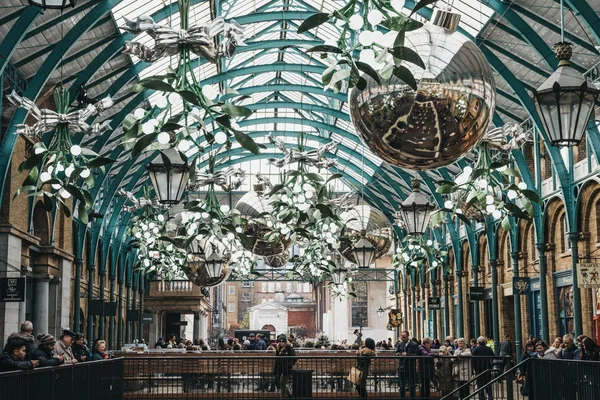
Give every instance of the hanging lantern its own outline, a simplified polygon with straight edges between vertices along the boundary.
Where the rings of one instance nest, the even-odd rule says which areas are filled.
[[[338,268],[334,269],[331,275],[333,284],[337,286],[341,286],[345,282],[347,273],[347,270],[344,268]]]
[[[350,237],[350,240],[342,240],[338,250],[342,257],[351,263],[359,265],[355,250],[358,243],[363,238],[372,245],[370,246],[374,251],[371,261],[379,258],[388,252],[392,244],[391,235],[391,226],[386,216],[379,210],[367,205],[359,205],[341,214],[340,219],[345,226],[346,236]],[[366,245],[361,247],[369,248]]]
[[[444,10],[435,9],[431,20],[420,28],[406,33],[404,46],[416,52],[424,62],[426,69],[410,63],[403,63],[404,68],[408,68],[416,80],[417,90],[413,89],[403,81],[395,76],[381,80],[381,84],[364,74],[368,86],[362,91],[355,87],[349,94],[349,108],[353,123],[366,146],[386,162],[401,167],[416,170],[434,169],[451,164],[473,148],[483,136],[493,115],[495,103],[495,84],[492,70],[483,53],[475,43],[456,31],[461,16]]]
[[[56,9],[63,10],[70,7],[75,7],[76,1],[74,0],[28,0],[29,5],[37,6],[45,10],[48,9]]]
[[[375,254],[375,247],[366,237],[366,233],[364,230],[361,234],[361,237],[358,241],[354,246],[352,252],[353,250],[354,258],[359,268],[369,268],[373,262]]]
[[[183,159],[178,150],[171,148],[165,150],[159,155],[146,167],[150,175],[151,181],[160,203],[167,205],[174,205],[180,202],[184,194],[185,189],[188,183],[189,171],[189,166]]]
[[[572,55],[571,43],[562,42],[556,44],[554,48],[556,57],[559,61],[559,65],[554,73],[539,87],[534,96],[537,111],[553,146],[563,147],[577,146],[581,141],[586,129],[597,98],[600,91],[592,85],[591,81],[573,68],[569,61]]]
[[[378,310],[377,309],[377,314],[378,318],[382,318],[385,312],[385,310],[380,306]]]
[[[416,179],[412,181],[412,186],[413,190],[406,200],[400,204],[400,215],[406,231],[408,235],[420,235],[424,234],[429,224],[431,213],[435,208],[435,206],[429,202],[428,197],[420,191],[420,181]]]
[[[209,280],[210,279],[216,279],[220,277],[223,270],[224,263],[222,258],[215,252],[211,253],[206,259],[205,265]]]

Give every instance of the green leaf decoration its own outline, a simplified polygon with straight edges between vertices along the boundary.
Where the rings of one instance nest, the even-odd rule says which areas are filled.
[[[175,131],[183,127],[182,126],[182,125],[172,122],[168,122],[164,124],[163,124],[160,130],[162,132],[168,132]]]
[[[517,177],[520,178],[521,176],[519,173],[519,172],[512,168],[507,168],[501,172],[507,176]]]
[[[510,223],[510,220],[508,215],[507,215],[502,219],[501,224],[501,228],[505,231],[509,232],[511,227]]]
[[[529,217],[521,208],[516,205],[512,203],[505,203],[504,205],[505,209],[509,211],[514,217],[524,219],[529,219]]]
[[[54,204],[51,197],[46,193],[44,193],[43,196],[43,200],[44,206],[47,212],[51,212],[54,208]]]
[[[34,154],[25,160],[20,164],[18,168],[19,172],[23,172],[24,171],[29,170],[36,166],[41,162],[43,158],[43,154]]]
[[[343,177],[343,175],[339,173],[334,173],[336,174],[333,174],[327,179],[325,183],[330,183],[328,182],[332,181],[336,179],[339,179]]]
[[[343,51],[337,47],[329,45],[317,45],[306,50],[306,52],[313,52],[328,53],[343,54]]]
[[[35,185],[37,184],[39,172],[37,167],[32,167],[27,177],[23,183],[22,186]]]
[[[198,96],[194,93],[191,91],[187,90],[183,90],[178,92],[181,97],[186,101],[190,103],[195,105],[200,106],[202,105],[200,100]]]
[[[442,184],[444,185],[439,186],[436,190],[437,193],[444,194],[452,193],[454,190],[454,186],[452,185]]]
[[[421,9],[429,5],[437,2],[437,0],[420,0],[414,7],[409,15],[409,17],[416,13]]]
[[[93,199],[89,191],[85,190],[86,189],[81,189],[81,191],[85,200],[84,202],[85,208],[86,210],[90,210],[92,208],[93,204]]]
[[[491,163],[489,167],[490,170],[494,170],[508,165],[509,162],[507,160],[503,160],[501,161],[496,161]]]
[[[331,86],[349,77],[351,73],[351,69],[342,69],[344,70],[339,70],[334,73],[329,84]]]
[[[316,13],[306,19],[299,27],[297,31],[298,34],[301,34],[322,24],[328,21],[330,17],[330,13]]]
[[[323,218],[330,218],[334,216],[334,214],[330,207],[324,204],[317,204],[316,207],[321,213]]]
[[[533,190],[525,189],[526,190],[521,190],[521,192],[523,195],[524,196],[532,202],[539,204],[542,204],[542,201],[538,194],[534,191]]]
[[[78,217],[81,222],[85,225],[87,225],[89,222],[88,214],[84,203],[80,203],[78,207]]]
[[[62,207],[62,209],[66,217],[71,217],[71,212],[68,206],[61,200],[60,202]]]
[[[134,92],[138,86],[142,88],[149,89],[157,91],[166,92],[174,92],[175,90],[171,85],[161,80],[147,78],[138,82],[134,88]],[[140,91],[142,90],[137,90]]]
[[[35,191],[37,188],[37,186],[33,185],[26,185],[28,186],[23,186],[18,189],[13,197],[13,200],[17,198],[21,193]]]
[[[420,56],[415,51],[410,48],[403,46],[397,46],[390,50],[394,57],[414,64],[424,69],[426,68],[424,63]]]
[[[116,160],[106,157],[98,157],[88,162],[87,167],[91,169],[96,168],[102,167],[102,166],[114,163]]]
[[[403,15],[398,15],[382,20],[381,25],[389,30],[406,32],[418,29],[424,25],[420,22],[407,17]]]
[[[379,84],[381,84],[381,80],[379,75],[375,69],[374,69],[369,65],[365,63],[360,61],[356,61],[355,63],[357,68],[364,73],[369,76],[373,79]]]
[[[272,196],[277,193],[282,189],[283,189],[284,185],[282,184],[275,184],[272,189],[269,193],[268,195],[269,197]]]
[[[242,132],[235,130],[233,130],[236,139],[241,146],[247,150],[253,153],[258,155],[260,153],[260,149],[259,148],[253,139],[248,135]]]
[[[152,143],[153,143],[157,135],[157,133],[153,133],[151,134],[142,136],[135,144],[131,152],[133,158],[134,157],[138,155],[146,148]]]
[[[401,80],[411,87],[412,89],[416,91],[417,89],[417,84],[415,79],[411,72],[405,67],[400,65],[401,66],[395,66],[393,72],[394,75]]]
[[[69,185],[64,186],[64,189],[72,195],[74,199],[76,199],[80,201],[84,206],[85,208],[85,198],[81,190],[75,186],[71,184],[67,184]]]
[[[247,107],[234,105],[232,104],[223,104],[221,107],[222,111],[227,114],[233,117],[248,117],[252,115],[253,111]]]
[[[463,214],[455,214],[458,219],[462,221],[467,227],[471,228],[471,223],[470,219]]]

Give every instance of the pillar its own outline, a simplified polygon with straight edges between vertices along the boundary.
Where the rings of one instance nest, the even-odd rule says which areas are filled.
[[[115,329],[115,316],[111,315],[109,318],[109,324],[108,343],[109,349],[115,349],[115,343],[114,339]],[[111,303],[115,301],[115,283],[116,277],[112,272],[109,276],[109,300]]]
[[[118,283],[118,294],[117,317],[117,345],[116,347],[119,351],[122,347],[123,343],[123,333],[124,328],[123,319],[123,293],[124,279],[120,275]]]
[[[430,312],[429,310],[430,318],[432,318],[433,323],[432,324],[433,332],[432,334],[434,338],[439,336],[438,335],[437,316],[438,311],[434,310],[431,310]],[[431,278],[431,293],[432,297],[437,297],[437,292],[436,281],[434,277],[432,280]]]
[[[549,330],[547,286],[546,275],[547,277],[547,259],[545,253],[545,242],[535,244],[538,253],[539,263],[540,296],[541,316],[542,329],[541,336],[545,342],[549,342]]]
[[[34,328],[34,336],[40,333],[48,333],[49,299],[49,286],[51,277],[47,276],[34,279],[34,301],[33,316],[32,320]]]
[[[106,271],[101,268],[99,271],[99,299],[104,302],[105,281]],[[99,317],[98,328],[98,338],[106,339],[105,334],[105,321],[104,310]]]
[[[478,301],[473,302],[474,312],[474,337],[477,338],[480,336],[480,302]],[[479,286],[478,278],[479,270],[479,265],[472,265],[473,282],[473,286],[475,287]]]
[[[87,323],[87,339],[88,343],[93,343],[94,339],[94,323],[93,316],[90,312],[90,303],[94,298],[94,292],[93,288],[94,282],[94,274],[95,266],[92,262],[88,266],[88,289],[87,298],[88,302]],[[93,260],[95,256],[89,255],[87,259]]]
[[[193,338],[194,342],[197,338],[201,337],[200,334],[200,316],[198,312],[195,312],[193,313],[194,317],[193,334]]]
[[[492,321],[494,346],[496,354],[497,355],[499,351],[499,320],[498,297],[498,273],[497,269],[498,261],[497,259],[490,259],[489,262],[490,262],[492,283]]]
[[[579,261],[578,250],[579,232],[569,232],[568,235],[570,241],[571,251],[572,270],[573,288],[574,317],[574,337],[583,334],[582,314],[581,305],[582,307],[581,298],[581,292],[578,286],[577,265]]]
[[[457,269],[456,273],[457,283],[458,312],[456,313],[455,320],[455,337],[464,337],[464,329],[463,306],[463,282],[462,269]]]
[[[125,343],[130,343],[130,323],[127,319],[127,315],[126,313],[125,322],[125,329],[123,341]],[[126,311],[130,309],[130,300],[131,288],[131,284],[128,282],[126,285],[126,305],[125,307]]]
[[[514,313],[515,319],[515,347],[516,357],[517,363],[521,361],[522,349],[522,336],[521,313],[521,303],[520,294],[516,293],[513,286]],[[513,277],[519,277],[519,265],[518,261],[519,257],[519,252],[513,251],[511,254],[511,258],[513,269]]]
[[[74,292],[73,296],[74,304],[73,310],[74,316],[74,326],[72,327],[73,331],[77,332],[81,331],[81,317],[80,319],[81,311],[80,313],[81,281],[83,260],[82,258],[75,258],[75,267],[76,269],[74,287]]]
[[[411,311],[412,311],[411,316],[411,332],[413,336],[414,337],[418,337],[417,329],[416,314],[417,299],[416,294],[416,284],[413,284],[411,288],[411,306],[412,304]]]
[[[16,267],[21,265],[21,239],[9,233],[0,233],[0,277],[7,278],[14,278],[21,277],[21,270]],[[24,319],[20,321],[20,314],[21,304],[25,305],[25,303],[7,302],[0,302],[0,345],[4,345],[3,341],[12,333],[19,331],[20,324]]]
[[[444,328],[443,336],[446,337],[450,335],[450,308],[452,305],[450,304],[449,289],[448,274],[444,273],[443,277],[444,291],[444,305],[445,305],[443,310],[444,316],[443,314],[445,330]]]
[[[131,309],[133,310],[137,309],[136,304],[137,306],[137,292],[138,294],[137,286],[134,280],[134,285],[132,289],[132,298]],[[133,343],[133,339],[137,338],[137,321],[132,321],[131,324],[131,329],[130,331],[131,335],[130,337],[128,336],[129,343]]]

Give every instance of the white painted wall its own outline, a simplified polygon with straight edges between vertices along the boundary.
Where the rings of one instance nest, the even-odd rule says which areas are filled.
[[[288,331],[288,314],[287,310],[273,305],[272,306],[268,303],[263,303],[257,308],[251,309],[250,314],[250,330],[259,330],[265,325],[269,324],[274,326],[276,330],[276,334],[287,333]]]

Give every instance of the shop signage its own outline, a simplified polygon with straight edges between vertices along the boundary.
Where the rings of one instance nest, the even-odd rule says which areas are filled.
[[[108,317],[117,315],[117,302],[105,302],[102,300],[90,300],[88,304],[89,309],[88,312],[92,315],[99,315]]]
[[[596,263],[579,263],[577,268],[578,272],[578,288],[600,288],[600,264]]]
[[[0,278],[0,302],[21,302],[25,301],[25,277],[17,277],[13,278]]]
[[[430,297],[429,296],[428,301],[429,310],[440,310],[441,308],[441,298],[439,297]]]
[[[513,277],[513,295],[529,295],[531,291],[531,279],[528,277]]]
[[[389,320],[388,323],[393,327],[397,327],[401,325],[403,321],[401,311],[397,309],[391,309],[388,313]]]
[[[128,309],[126,312],[126,321],[129,322],[133,322],[138,321],[139,317],[139,311],[136,309]]]
[[[469,300],[472,301],[481,301],[485,300],[485,288],[483,287],[470,287],[469,294]]]
[[[142,313],[142,317],[141,318],[142,324],[150,324],[154,323],[154,315],[151,313]]]

